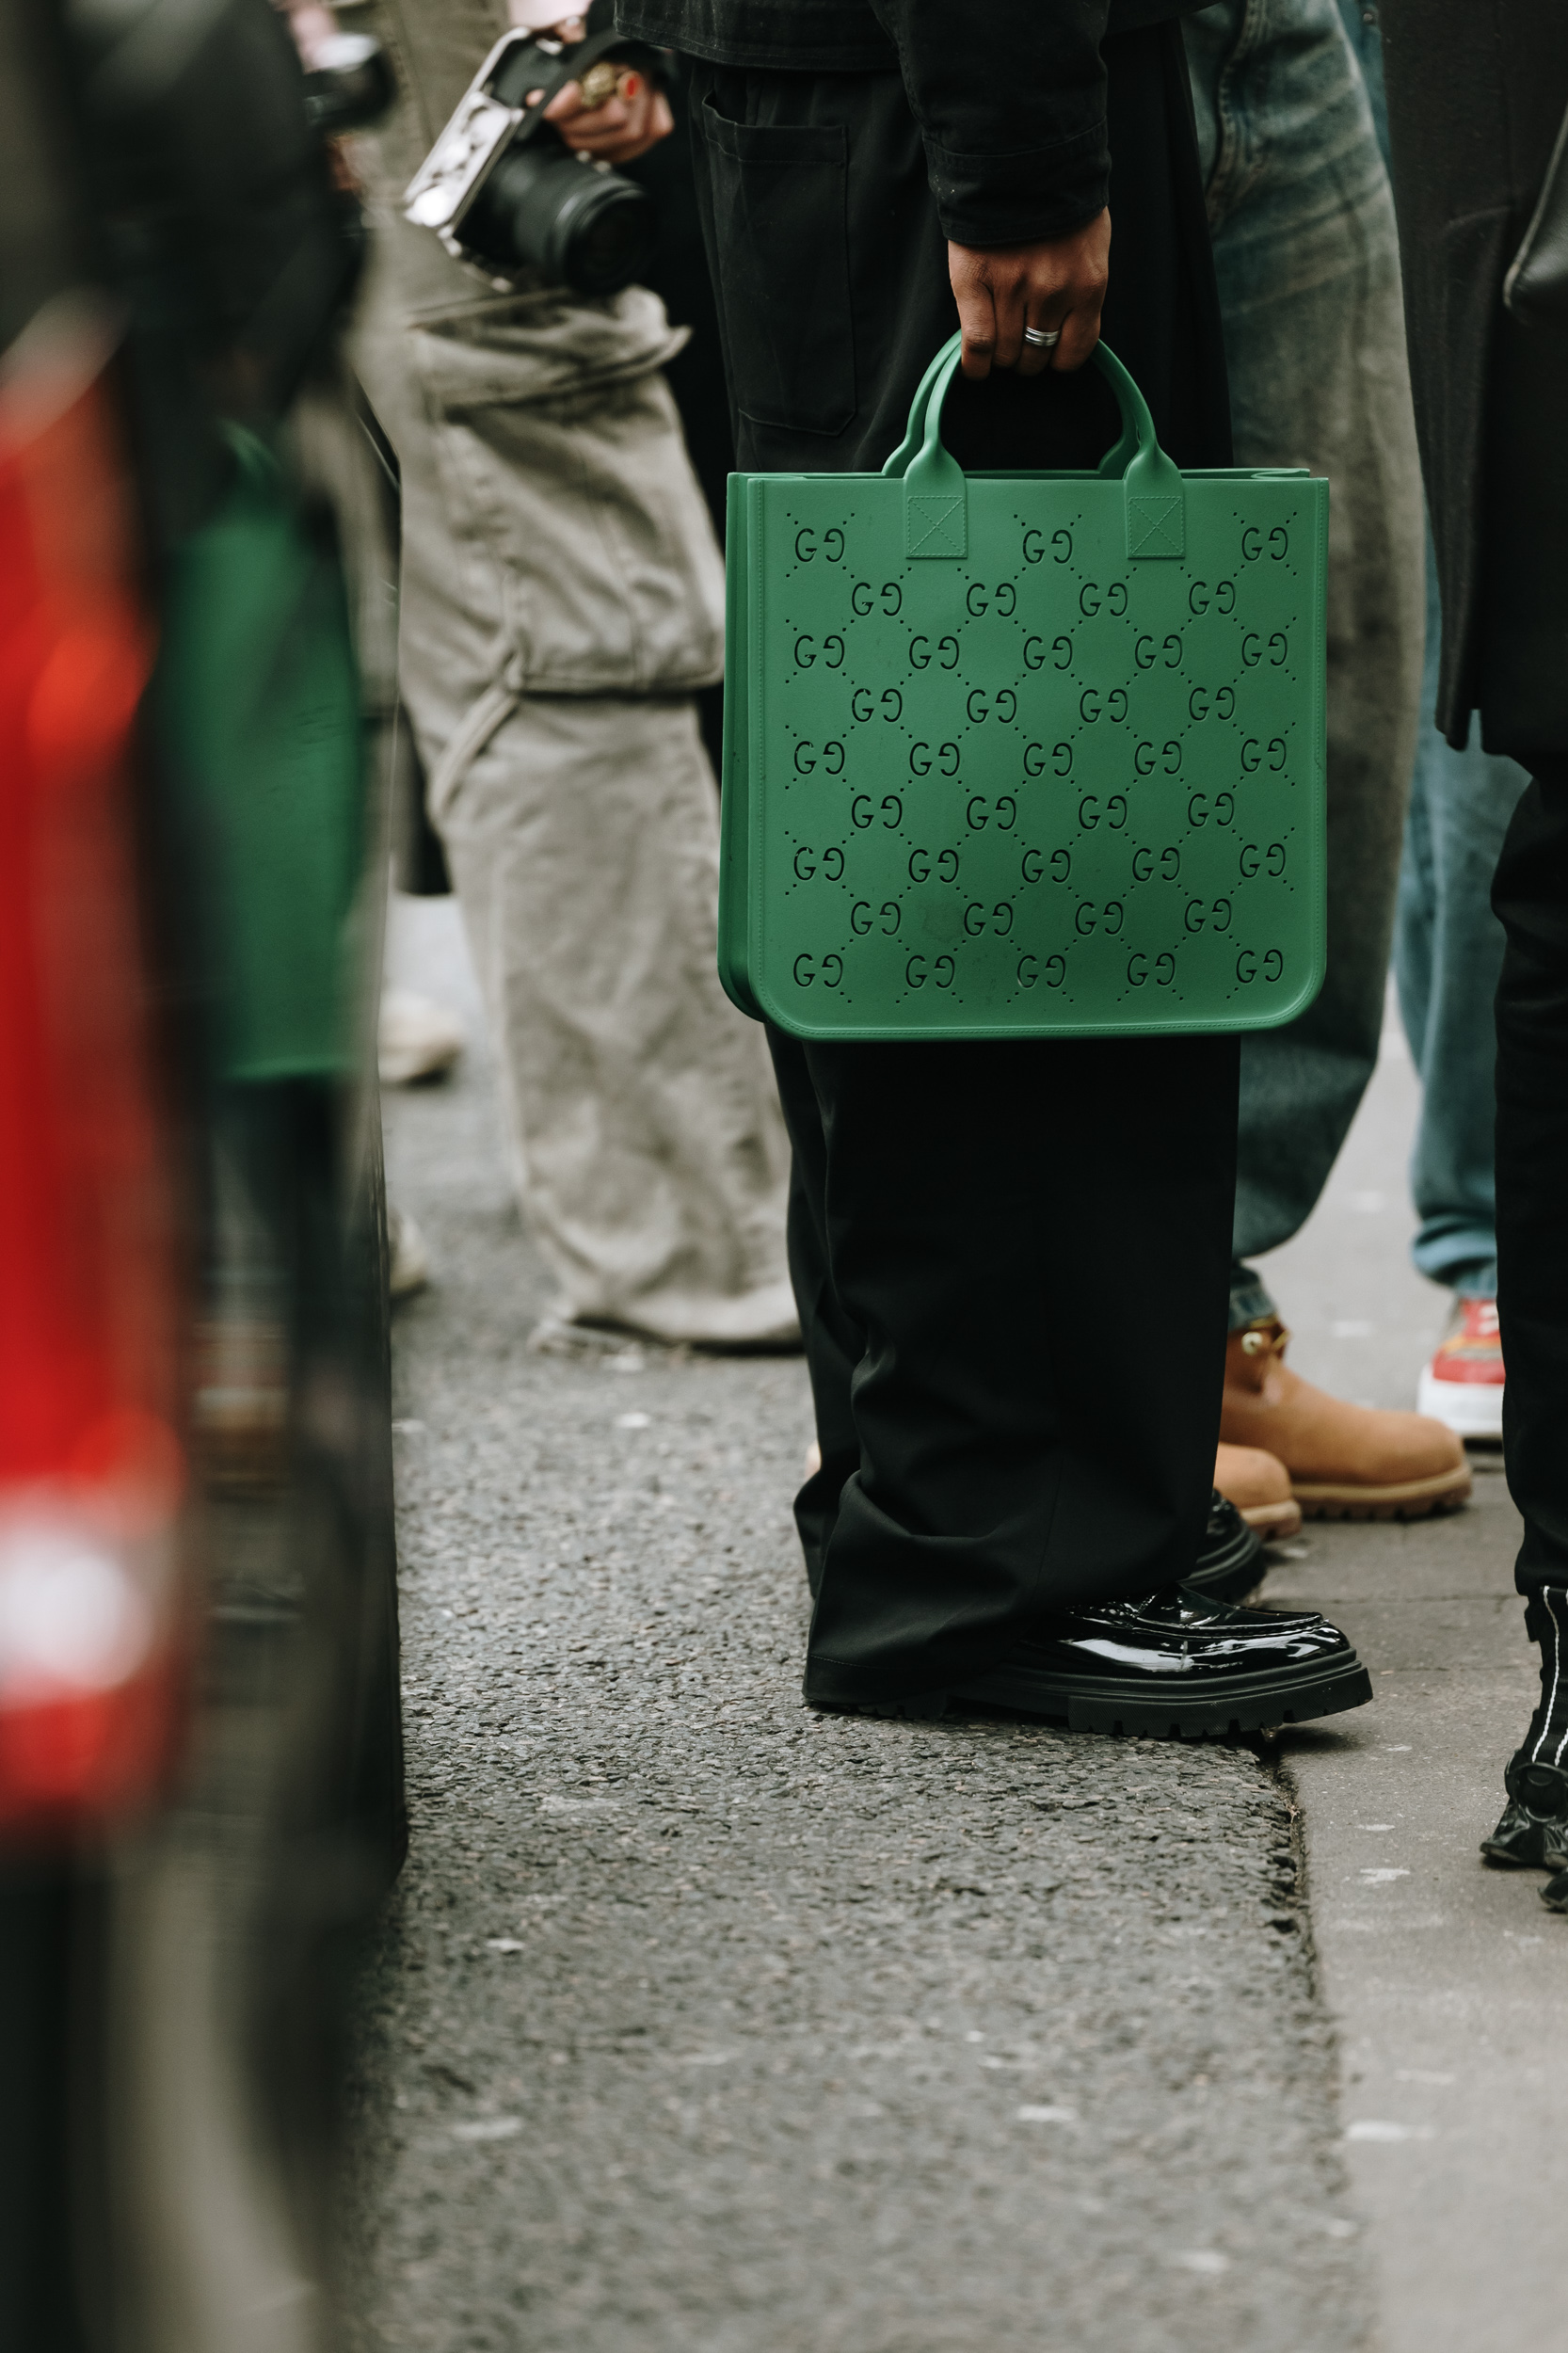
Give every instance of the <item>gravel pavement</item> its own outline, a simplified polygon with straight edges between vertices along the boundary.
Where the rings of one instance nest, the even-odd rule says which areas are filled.
[[[809,1715],[798,1695],[807,1598],[788,1506],[810,1423],[799,1360],[720,1361],[640,1350],[564,1361],[527,1350],[548,1287],[511,1205],[482,1048],[450,1085],[388,1098],[390,1180],[427,1233],[438,1279],[397,1318],[398,1466],[414,1847],[369,1982],[360,2054],[360,2178],[369,2253],[360,2346],[583,2353],[1341,2353],[1368,2343],[1368,2268],[1341,2168],[1334,2035],[1318,1995],[1290,1789],[1261,1745],[1172,1747],[981,1721],[926,1727]],[[401,977],[464,986],[446,904],[423,911]]]

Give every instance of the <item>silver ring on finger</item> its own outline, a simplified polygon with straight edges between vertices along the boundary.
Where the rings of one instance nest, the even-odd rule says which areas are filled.
[[[1033,347],[1043,349],[1053,349],[1060,342],[1062,332],[1061,328],[1048,329],[1027,327],[1023,329],[1023,341]]]

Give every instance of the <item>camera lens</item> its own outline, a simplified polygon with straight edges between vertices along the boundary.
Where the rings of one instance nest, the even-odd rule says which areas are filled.
[[[494,168],[481,197],[464,219],[464,242],[507,267],[529,264],[548,280],[588,295],[609,295],[632,281],[649,259],[657,232],[656,207],[643,187],[579,158],[558,141],[533,140],[512,148]]]

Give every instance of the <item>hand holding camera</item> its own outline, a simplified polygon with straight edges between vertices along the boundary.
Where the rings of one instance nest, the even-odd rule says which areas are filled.
[[[664,91],[639,70],[606,59],[587,70],[581,82],[569,82],[546,106],[545,117],[569,149],[613,166],[632,163],[674,130],[673,115]]]
[[[582,19],[569,19],[546,32],[520,26],[497,42],[406,193],[406,217],[436,231],[453,255],[505,278],[528,273],[593,296],[616,293],[645,267],[657,233],[657,213],[646,190],[616,173],[611,162],[633,160],[673,126],[667,103],[614,33],[584,39]],[[514,0],[514,15],[531,16],[530,0]]]

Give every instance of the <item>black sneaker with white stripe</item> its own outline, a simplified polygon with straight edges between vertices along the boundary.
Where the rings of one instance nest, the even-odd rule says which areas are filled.
[[[1568,1869],[1568,1771],[1549,1762],[1533,1761],[1528,1747],[1515,1753],[1504,1774],[1509,1801],[1493,1833],[1481,1843],[1480,1850],[1490,1864],[1506,1867],[1544,1868],[1555,1872]]]
[[[1541,1696],[1523,1744],[1511,1759],[1504,1776],[1508,1803],[1493,1833],[1481,1843],[1481,1852],[1492,1865],[1545,1869],[1556,1875],[1541,1895],[1550,1910],[1568,1912],[1568,1589],[1544,1587],[1528,1601],[1526,1612],[1527,1632],[1541,1650]]]

